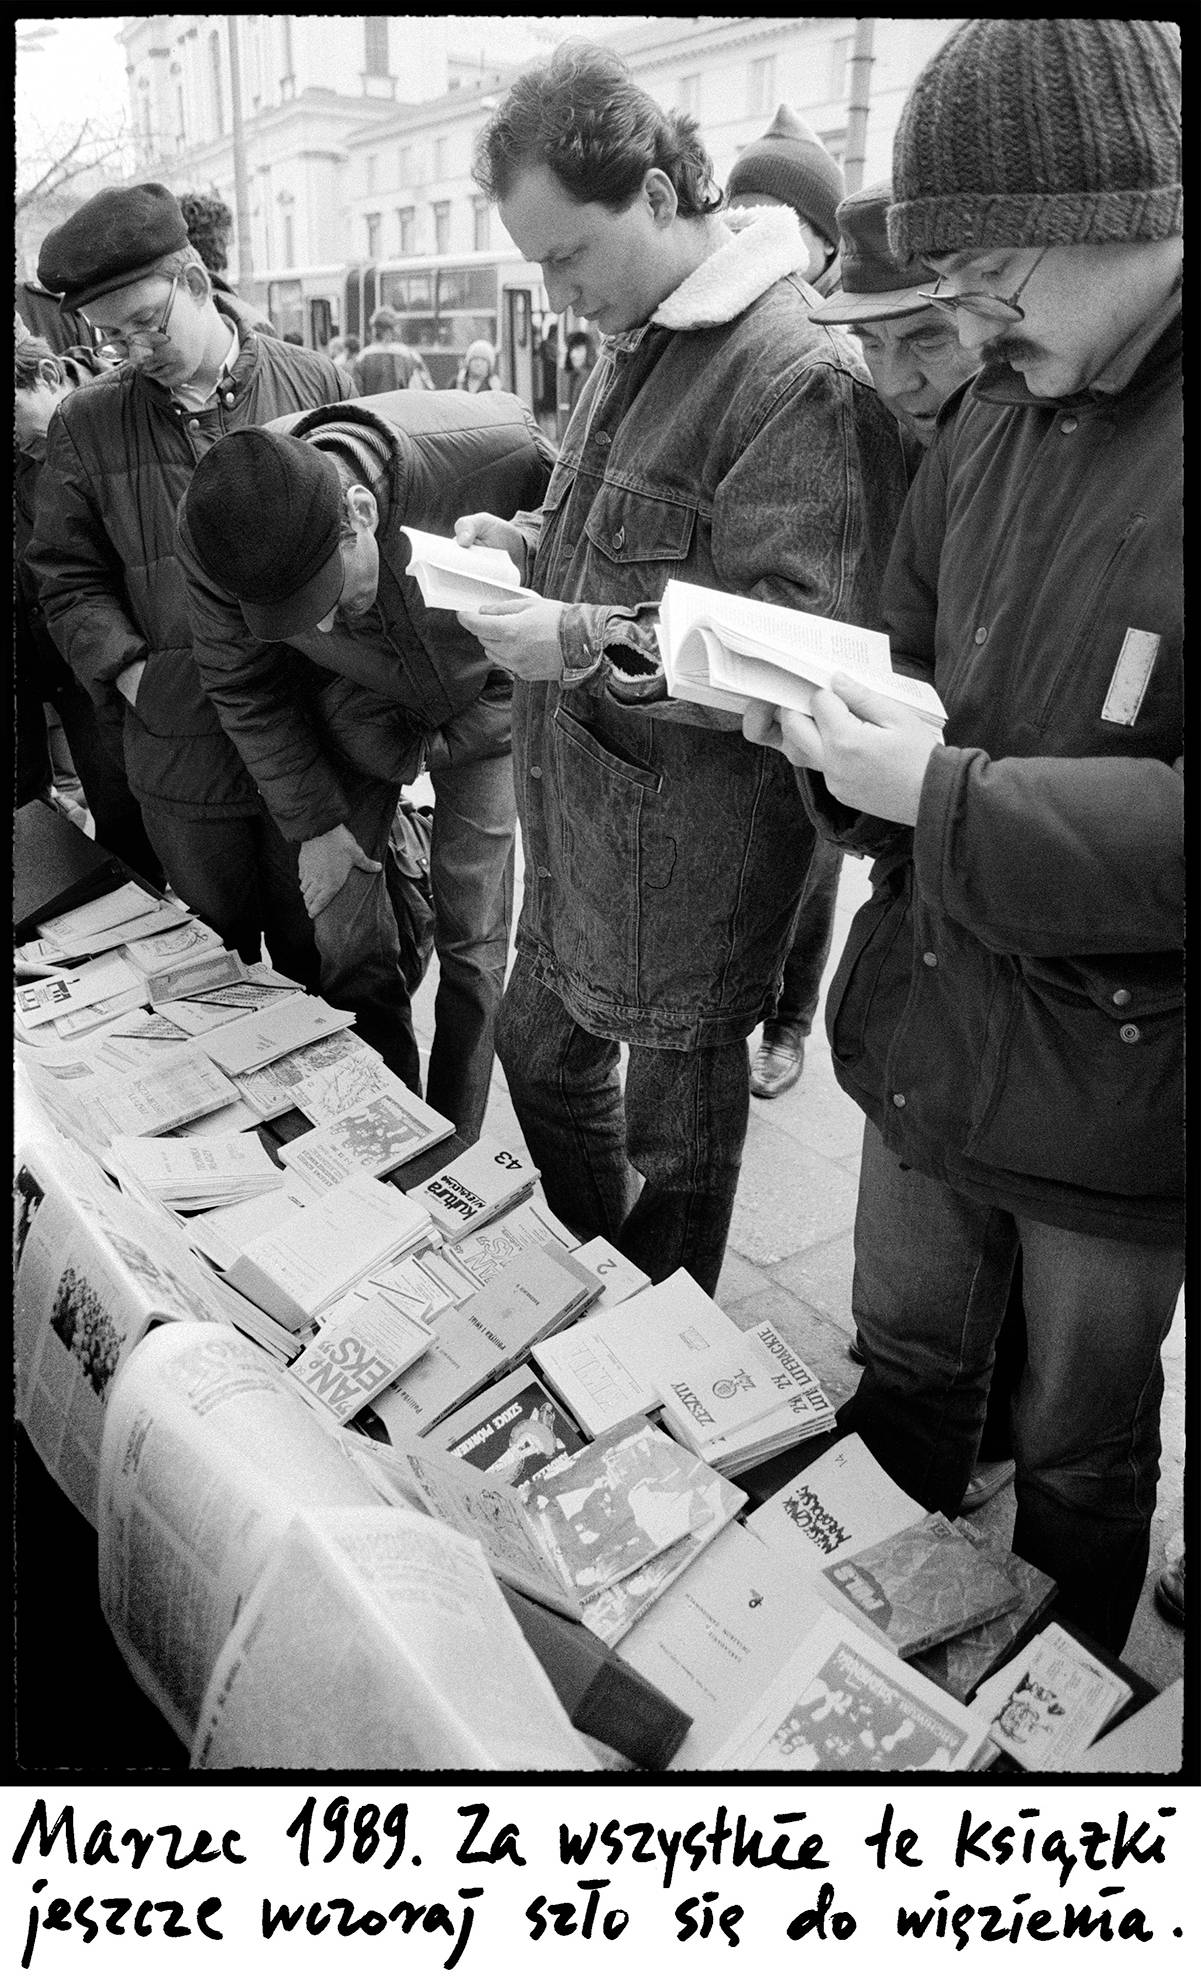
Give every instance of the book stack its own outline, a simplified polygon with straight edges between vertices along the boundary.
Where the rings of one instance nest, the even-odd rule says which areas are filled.
[[[834,1425],[834,1412],[818,1382],[769,1321],[763,1323],[696,1356],[686,1373],[666,1376],[661,1383],[662,1420],[670,1432],[726,1475],[750,1468],[807,1437],[827,1432]]]
[[[461,1305],[449,1308],[438,1317],[433,1347],[409,1373],[377,1399],[373,1407],[389,1433],[405,1441],[413,1433],[423,1434],[489,1383],[509,1372],[538,1342],[569,1322],[595,1297],[600,1283],[557,1244],[522,1253]],[[399,1197],[412,1216],[425,1216],[414,1203]]]
[[[538,1170],[528,1161],[492,1139],[484,1138],[407,1194],[428,1212],[440,1230],[452,1240],[486,1223],[529,1196],[538,1178]]]
[[[97,956],[110,950],[180,926],[192,920],[185,907],[158,900],[134,882],[117,887],[103,897],[37,924],[37,959],[47,963]]]
[[[289,1378],[298,1384],[305,1399],[340,1423],[348,1421],[427,1351],[433,1337],[432,1329],[421,1320],[405,1316],[381,1294],[368,1294],[351,1289],[319,1322],[315,1337],[288,1369]]]
[[[386,1259],[429,1241],[433,1233],[430,1221],[398,1191],[366,1175],[354,1175],[245,1246],[227,1270],[228,1281],[284,1325],[297,1331],[314,1321],[326,1306]]]
[[[852,1618],[864,1632],[905,1660],[934,1645],[1018,1608],[1022,1596],[1009,1577],[942,1514],[935,1511],[877,1543],[844,1554],[822,1568],[827,1600]]]
[[[601,1275],[586,1253],[587,1247],[576,1247],[573,1235],[552,1213],[543,1201],[526,1196],[517,1204],[464,1235],[447,1236],[442,1258],[463,1272],[478,1286],[486,1284],[501,1269],[524,1250],[556,1243],[575,1253],[577,1261]],[[598,1306],[605,1301],[603,1291],[595,1302]]]
[[[283,1179],[281,1171],[254,1134],[236,1133],[196,1140],[122,1135],[112,1137],[104,1164],[123,1186],[130,1187],[178,1212],[200,1211],[256,1199],[279,1188]]]
[[[455,1132],[453,1122],[436,1112],[392,1075],[380,1061],[376,1094],[355,1104],[326,1125],[313,1128],[281,1147],[280,1156],[283,1163],[318,1189],[329,1189],[356,1173],[382,1177]]]

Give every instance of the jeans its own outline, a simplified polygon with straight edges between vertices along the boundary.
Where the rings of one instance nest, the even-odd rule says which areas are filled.
[[[435,798],[430,866],[439,975],[426,1095],[429,1104],[452,1120],[466,1141],[478,1139],[486,1109],[493,1061],[496,1017],[503,987],[513,903],[516,812],[510,755],[475,756],[478,722],[471,707],[431,740],[429,763]],[[401,786],[376,779],[352,779],[342,772],[351,808],[347,826],[365,853],[385,864],[382,876],[355,870],[313,925],[321,958],[321,992],[335,1006],[355,1010],[357,1031],[413,1091],[420,1092],[420,1070],[409,996],[402,974],[395,913],[388,892],[388,838]]]
[[[264,940],[274,967],[311,990],[318,988],[318,953],[297,880],[297,850],[284,839],[264,808],[257,816],[188,818],[144,801],[142,811],[148,837],[172,888],[189,908],[220,935],[226,947],[237,952],[246,963],[260,959]]]
[[[893,1478],[923,1504],[954,1517],[977,1454],[999,1329],[1005,1314],[1015,1260],[1020,1252],[1027,1341],[1011,1411],[1017,1514],[1012,1548],[1059,1583],[1059,1609],[1105,1646],[1120,1653],[1144,1582],[1158,1475],[1162,1346],[1183,1280],[1183,1247],[1146,1246],[1067,1231],[970,1200],[918,1171],[902,1168],[871,1124],[866,1125],[856,1222],[853,1310],[867,1362],[857,1392],[839,1413],[840,1428],[857,1431]]]
[[[517,1116],[551,1210],[580,1236],[604,1235],[656,1283],[682,1267],[712,1296],[721,1273],[749,1114],[748,1056],[745,1040],[706,1049],[679,1050],[630,1044],[623,1097],[618,1042],[594,1035],[573,1021],[556,995],[539,982],[528,960],[519,953],[501,1005],[496,1044]]]
[[[785,965],[782,986],[771,1023],[796,1025],[800,1038],[809,1037],[818,1003],[821,981],[832,943],[834,914],[842,863],[842,849],[817,835]]]

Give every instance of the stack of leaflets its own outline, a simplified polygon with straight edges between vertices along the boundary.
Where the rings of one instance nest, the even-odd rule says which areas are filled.
[[[357,1172],[381,1178],[455,1132],[453,1122],[436,1112],[380,1064],[380,1089],[325,1126],[315,1127],[284,1145],[280,1152],[283,1163],[318,1189],[330,1188]]]
[[[451,1240],[484,1224],[529,1196],[538,1178],[538,1171],[524,1156],[520,1156],[496,1141],[485,1137],[456,1157],[451,1163],[408,1192],[412,1200],[427,1210],[436,1224]]]
[[[326,1306],[386,1259],[428,1242],[433,1230],[428,1220],[400,1192],[368,1175],[358,1174],[339,1184],[246,1246],[228,1269],[228,1281],[284,1325],[296,1330],[314,1321]]]
[[[647,1289],[651,1283],[649,1276],[627,1258],[607,1239],[598,1236],[575,1248],[577,1259],[598,1275],[604,1288],[593,1309],[610,1308]]]
[[[218,1208],[188,1215],[183,1222],[184,1235],[193,1249],[223,1272],[227,1272],[237,1258],[247,1247],[314,1202],[318,1192],[277,1168],[278,1186],[269,1193]]]
[[[477,1286],[485,1284],[522,1251],[555,1243],[575,1253],[578,1262],[595,1271],[596,1267],[585,1254],[585,1247],[577,1248],[572,1233],[555,1218],[543,1200],[528,1197],[464,1236],[448,1238],[443,1257],[469,1276]],[[603,1303],[603,1292],[595,1303]]]
[[[381,1293],[370,1294],[353,1289],[320,1319],[315,1337],[289,1368],[289,1376],[299,1384],[305,1399],[319,1409],[328,1411],[339,1423],[346,1423],[428,1350],[434,1333],[423,1321],[402,1315]]]
[[[382,1058],[353,1031],[345,1028],[287,1053],[256,1070],[239,1076],[236,1081],[241,1095],[262,1120],[269,1120],[295,1109],[316,1125],[326,1124],[381,1089],[380,1074],[386,1070]]]
[[[375,1402],[374,1409],[389,1433],[405,1441],[413,1433],[423,1434],[485,1386],[509,1371],[539,1341],[571,1321],[597,1294],[598,1280],[555,1243],[522,1253],[461,1305],[446,1309],[437,1319],[435,1344],[414,1368]],[[413,1216],[423,1215],[411,1201],[399,1197]]]
[[[190,916],[171,926],[156,929],[124,943],[121,950],[126,959],[143,977],[161,979],[165,973],[180,965],[216,955],[224,956],[227,952],[219,935],[199,919]]]
[[[154,1063],[122,1073],[61,1052],[23,1055],[30,1081],[47,1110],[64,1132],[97,1154],[107,1148],[115,1135],[160,1135],[226,1106],[238,1097],[234,1088],[203,1054],[186,1045],[163,1053]]]
[[[976,1691],[972,1709],[989,1723],[989,1734],[996,1746],[1025,1771],[1069,1772],[1075,1762],[1132,1694],[1129,1684],[1058,1625],[1052,1623]]]
[[[303,997],[305,993],[299,984],[260,962],[243,967],[242,976],[237,980],[197,989],[177,997],[154,999],[156,1014],[172,1022],[191,1036],[197,1036],[229,1024],[250,1013],[274,1008],[278,1004]]]
[[[682,1271],[596,1314],[534,1352],[540,1371],[589,1435],[597,1435],[629,1414],[662,1407],[665,1424],[675,1436],[727,1475],[833,1426],[833,1412],[817,1381],[768,1321],[746,1334]]]
[[[901,1662],[840,1616],[828,1611],[817,1619],[800,1645],[709,1761],[712,1770],[797,1771],[819,1773],[920,1771],[944,1773],[968,1770],[992,1754],[988,1724]]]
[[[852,1617],[860,1628],[904,1659],[1018,1607],[1022,1597],[1012,1580],[942,1514],[934,1512],[880,1541],[841,1556],[821,1569],[829,1603]]]
[[[447,1415],[423,1440],[429,1447],[445,1451],[499,1482],[512,1486],[526,1503],[532,1490],[561,1472],[566,1461],[585,1444],[577,1426],[527,1363],[479,1393],[471,1402]]]
[[[660,604],[657,634],[670,696],[742,714],[753,701],[809,713],[815,689],[828,687],[835,673],[850,674],[941,732],[947,714],[932,685],[893,672],[888,639],[884,633],[755,599],[747,599],[670,578]]]
[[[351,1027],[355,1013],[334,1009],[318,996],[288,994],[276,1002],[203,1033],[199,1045],[221,1070],[231,1076],[240,1076],[332,1032]]]
[[[409,575],[418,583],[424,603],[432,607],[452,610],[471,609],[509,597],[532,598],[538,595],[522,587],[519,572],[507,552],[481,545],[461,546],[454,537],[444,537],[407,526],[400,532],[410,540]]]
[[[14,1021],[19,1037],[59,1019],[104,1004],[111,1004],[117,997],[145,1001],[144,980],[118,951],[83,962],[73,971],[62,971],[18,986],[14,994]]]
[[[30,958],[46,963],[95,955],[180,925],[192,919],[187,910],[180,905],[157,899],[138,884],[130,881],[100,898],[38,924],[38,943],[26,945],[36,951]]]
[[[200,1211],[260,1197],[279,1188],[284,1176],[255,1134],[233,1133],[202,1140],[120,1135],[112,1137],[104,1164],[124,1187],[131,1184],[154,1202],[164,1204],[178,1212]]]

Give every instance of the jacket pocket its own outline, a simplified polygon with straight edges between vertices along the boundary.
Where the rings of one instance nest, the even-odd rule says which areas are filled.
[[[1140,1197],[1178,1193],[1183,1189],[1183,995],[1179,983],[1126,988],[1082,973],[1072,985],[1027,960],[1018,966],[1006,1041],[992,1085],[975,1109],[964,1154],[991,1167],[1047,1178],[1101,1193]],[[1125,1001],[1114,1005],[1115,987]]]
[[[548,828],[556,837],[557,890],[563,894],[561,910],[555,914],[555,946],[562,966],[593,986],[623,1001],[632,1000],[638,980],[639,920],[639,875],[643,836],[643,806],[656,800],[663,784],[661,773],[628,760],[560,705],[553,722],[559,788],[571,795],[548,816]]]
[[[696,521],[695,505],[632,491],[613,484],[603,485],[590,508],[584,529],[592,551],[605,561],[628,573],[629,568],[645,564],[656,572],[652,596],[659,597],[673,566],[683,563],[688,556]],[[628,587],[621,594],[629,597]]]
[[[828,994],[826,1012],[827,1031],[833,1057],[862,1082],[877,1083],[864,1062],[869,1038],[881,1088],[890,1040],[903,1011],[908,992],[913,929],[909,909],[912,868],[908,860],[875,883],[872,896],[855,916]]]

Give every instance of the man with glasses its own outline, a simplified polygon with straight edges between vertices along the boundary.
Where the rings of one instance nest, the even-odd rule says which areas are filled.
[[[1013,1403],[1017,1552],[1056,1578],[1063,1612],[1110,1649],[1121,1650],[1144,1583],[1159,1458],[1160,1351],[1182,1286],[1181,324],[1180,56],[1178,30],[1164,21],[969,21],[953,33],[916,81],[897,131],[888,231],[894,253],[921,256],[939,275],[927,294],[983,368],[944,414],[901,521],[881,603],[898,666],[933,680],[949,712],[943,741],[844,678],[806,717],[770,710],[745,725],[801,765],[814,812],[841,842],[876,855],[874,894],[855,922],[826,1010],[837,1076],[867,1114],[857,1217],[854,1307],[867,1367],[842,1420],[922,1503],[954,1513],[975,1457],[1006,1294],[1020,1259],[1028,1357]]]
[[[49,425],[29,559],[51,636],[108,721],[120,726],[128,778],[162,869],[178,895],[247,960],[259,956],[264,936],[274,965],[311,987],[317,983],[317,956],[297,881],[295,850],[284,841],[200,684],[175,556],[175,512],[197,462],[225,432],[351,396],[354,389],[327,359],[247,331],[230,315],[189,239],[180,205],[166,187],[152,183],[100,192],[45,239],[39,256],[38,280],[86,318],[119,361],[109,373],[62,402]]]

